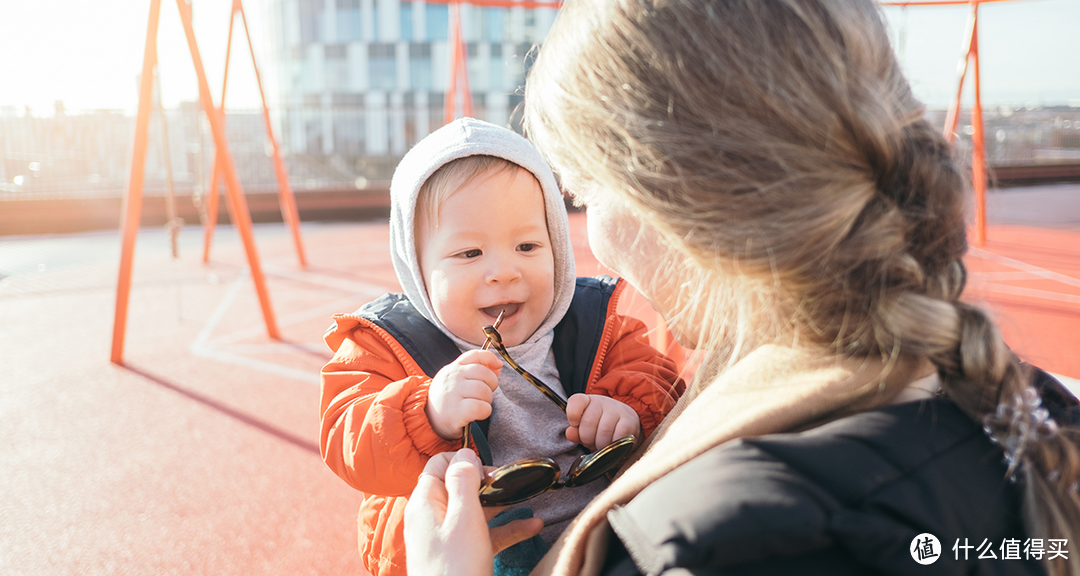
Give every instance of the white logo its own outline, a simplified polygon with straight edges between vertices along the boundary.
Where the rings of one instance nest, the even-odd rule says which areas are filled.
[[[936,536],[928,533],[922,533],[914,538],[909,548],[912,558],[918,563],[922,565],[928,565],[937,561],[941,554],[942,550],[940,542]]]

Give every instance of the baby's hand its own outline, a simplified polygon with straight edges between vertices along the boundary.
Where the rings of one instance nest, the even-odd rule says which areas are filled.
[[[443,439],[450,440],[461,438],[464,426],[472,421],[486,419],[491,413],[492,392],[499,386],[497,376],[502,363],[492,351],[472,350],[464,353],[437,373],[431,383],[425,412],[435,432]]]
[[[566,411],[569,423],[566,433],[567,440],[581,444],[590,450],[595,450],[610,443],[614,440],[632,434],[640,438],[641,432],[639,417],[635,411],[627,405],[610,397],[588,394],[575,394],[568,399]]]

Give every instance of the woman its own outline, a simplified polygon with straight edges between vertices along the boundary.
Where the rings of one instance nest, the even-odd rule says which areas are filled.
[[[577,574],[745,573],[856,574],[890,572],[1080,574],[1080,550],[1038,554],[1038,550],[1076,545],[1080,536],[1080,457],[1075,400],[1044,375],[1018,363],[984,312],[959,300],[964,284],[964,185],[946,143],[926,121],[892,53],[878,9],[870,0],[578,0],[567,3],[529,75],[526,97],[526,130],[562,175],[565,186],[588,210],[590,243],[598,258],[628,279],[664,314],[680,342],[709,354],[693,385],[640,458],[584,511],[534,573]],[[411,573],[488,574],[492,543],[475,537],[484,519],[473,494],[479,471],[469,453],[433,460],[410,501],[405,524]],[[496,549],[536,528],[511,525],[491,534]]]

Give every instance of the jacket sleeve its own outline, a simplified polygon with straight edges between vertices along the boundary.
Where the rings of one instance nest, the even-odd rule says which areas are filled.
[[[594,368],[594,373],[599,369],[599,377],[592,375],[586,393],[608,396],[627,404],[638,414],[644,435],[648,437],[671,410],[685,389],[685,384],[679,375],[678,368],[674,361],[650,346],[644,323],[635,318],[610,313],[606,320],[602,342]]]
[[[415,486],[417,478],[431,455],[458,448],[458,443],[440,438],[430,426],[425,411],[430,380],[388,335],[362,324],[358,317],[337,315],[335,324],[324,338],[336,354],[321,370],[320,446],[323,459],[332,471],[353,487],[365,493],[387,496],[407,496]]]

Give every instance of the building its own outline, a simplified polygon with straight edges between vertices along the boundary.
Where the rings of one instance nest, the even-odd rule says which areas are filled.
[[[269,0],[282,144],[288,154],[323,158],[339,171],[354,171],[359,178],[380,180],[388,178],[398,160],[415,142],[443,124],[443,100],[450,80],[450,5],[418,0]],[[474,105],[474,116],[497,124],[508,125],[521,98],[528,53],[545,37],[558,11],[549,8],[491,7],[460,4],[462,38],[466,46],[468,77]]]

